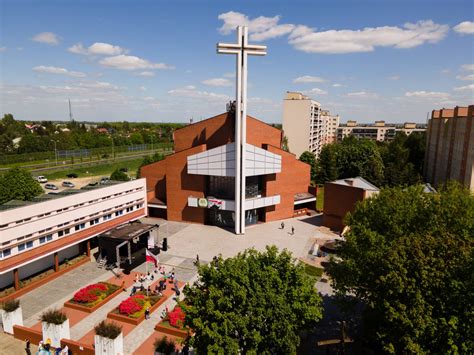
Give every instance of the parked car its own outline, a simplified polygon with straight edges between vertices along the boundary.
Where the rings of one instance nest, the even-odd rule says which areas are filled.
[[[72,188],[76,187],[75,186],[72,182],[68,181],[63,181],[62,184],[62,186]]]
[[[69,178],[77,178],[78,176],[79,175],[75,173],[72,173],[65,175]]]
[[[109,177],[102,177],[100,181],[100,184],[106,184],[110,181]]]
[[[94,186],[98,185],[98,182],[92,182],[87,185],[88,186]]]
[[[48,179],[46,177],[42,176],[36,176],[38,177],[34,177],[36,178],[34,179],[40,183],[44,183],[48,182]]]
[[[58,190],[58,187],[54,184],[50,183],[46,183],[48,184],[45,184],[45,188],[47,189],[54,190]]]

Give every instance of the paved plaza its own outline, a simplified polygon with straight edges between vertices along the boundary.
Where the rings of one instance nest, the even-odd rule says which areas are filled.
[[[197,254],[199,255],[201,263],[209,262],[215,256],[221,254],[224,258],[231,257],[244,250],[252,247],[263,251],[267,245],[275,245],[280,249],[286,248],[297,258],[307,258],[315,242],[333,239],[337,236],[325,228],[318,226],[319,216],[285,220],[285,228],[281,229],[281,221],[255,225],[247,228],[245,235],[236,235],[232,232],[218,227],[195,224],[176,223],[150,218],[143,219],[143,223],[160,224],[159,237],[168,237],[169,250],[159,255],[159,262],[169,271],[174,269],[177,279],[182,282],[193,283],[198,275],[194,263]],[[94,261],[83,265],[20,297],[25,326],[32,327],[38,323],[40,314],[49,308],[61,308],[66,300],[71,298],[77,290],[90,284],[107,280],[115,276],[113,272],[98,268]],[[154,334],[154,325],[159,321],[162,310],[167,306],[170,310],[177,301],[170,299],[151,314],[151,319],[138,325],[124,337],[125,354],[133,354],[145,340]],[[71,327],[71,339],[79,340],[101,320],[106,318],[107,313],[115,307],[130,294],[128,290],[113,299]],[[0,343],[7,345],[2,347],[2,354],[23,354],[24,343],[9,336],[0,334]],[[318,282],[317,286],[323,295],[331,294],[330,284]],[[147,265],[141,264],[132,271],[144,273]],[[294,235],[290,232],[294,226]]]

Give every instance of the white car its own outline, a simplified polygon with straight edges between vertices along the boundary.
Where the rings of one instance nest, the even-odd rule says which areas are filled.
[[[47,183],[48,181],[48,179],[46,177],[42,176],[38,176],[34,179],[40,183]]]

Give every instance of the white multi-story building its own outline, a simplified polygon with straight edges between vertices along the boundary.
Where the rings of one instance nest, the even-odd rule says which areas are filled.
[[[335,133],[339,123],[339,115],[333,116],[326,110],[321,110],[321,104],[318,102],[299,92],[287,92],[286,96],[283,103],[283,131],[288,140],[289,151],[298,157],[305,151],[309,151],[315,154],[317,160],[322,148],[326,144],[335,141]]]
[[[407,122],[403,124],[386,124],[385,121],[377,121],[373,124],[358,124],[356,121],[350,120],[345,124],[341,124],[336,131],[336,137],[338,142],[342,141],[346,137],[351,136],[379,141],[389,141],[393,140],[397,132],[403,132],[408,135],[414,132],[422,132],[426,131],[426,125]]]
[[[117,226],[145,216],[147,211],[145,178],[126,182],[110,182],[103,185],[91,186],[78,190],[67,190],[57,194],[40,196],[32,201],[12,201],[0,206],[0,288],[13,284],[18,289],[20,280],[53,266],[57,269],[62,260],[70,258],[82,253],[90,254],[90,242],[92,238]]]

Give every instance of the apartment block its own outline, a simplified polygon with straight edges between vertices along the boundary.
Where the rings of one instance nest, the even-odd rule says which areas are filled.
[[[358,138],[369,139],[382,142],[383,141],[389,141],[393,140],[398,132],[403,132],[408,135],[414,132],[422,132],[426,131],[426,125],[407,122],[403,124],[388,124],[383,121],[377,121],[373,124],[358,124],[357,121],[350,120],[344,124],[340,124],[336,131],[336,139],[338,142],[342,141],[345,137],[352,136]]]
[[[452,109],[433,110],[428,124],[427,135],[427,145],[425,159],[424,174],[426,181],[436,186],[443,184],[449,180],[456,180],[463,184],[472,191],[474,191],[474,126],[473,122],[474,118],[474,104],[467,107],[456,107]]]
[[[309,151],[315,154],[317,160],[323,146],[336,140],[336,130],[339,123],[339,115],[331,115],[329,111],[321,109],[320,103],[299,92],[287,92],[283,104],[283,131],[288,140],[289,151],[298,157],[305,151]]]

